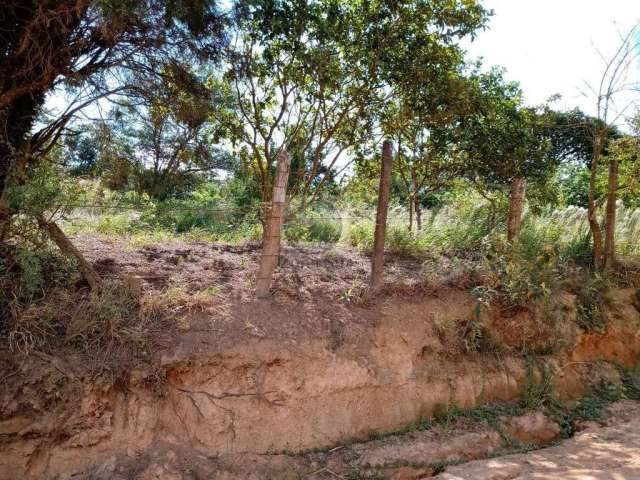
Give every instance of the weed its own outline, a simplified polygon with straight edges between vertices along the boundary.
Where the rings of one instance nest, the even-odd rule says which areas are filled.
[[[340,239],[342,232],[342,227],[340,221],[332,218],[333,213],[320,211],[316,212],[310,211],[305,214],[305,219],[290,219],[285,227],[285,237],[288,241],[293,242],[330,243],[335,243]]]
[[[462,337],[465,350],[468,353],[475,353],[484,351],[488,340],[487,334],[484,327],[481,322],[471,317],[467,322],[462,334]]]
[[[356,275],[352,281],[350,286],[340,295],[340,300],[347,302],[353,302],[362,297],[364,289],[364,284],[359,275]]]
[[[629,369],[619,366],[617,367],[619,372],[625,397],[634,400],[640,400],[640,364],[635,367],[636,368]]]
[[[440,338],[445,338],[447,333],[451,331],[455,327],[457,322],[456,318],[446,313],[436,312],[432,312],[432,323],[437,333]]]
[[[467,353],[492,352],[499,351],[500,347],[493,342],[489,333],[481,320],[482,307],[489,305],[489,301],[486,296],[485,298],[478,298],[472,315],[467,321],[462,331],[461,336],[464,348]]]
[[[564,439],[572,436],[575,430],[575,424],[577,420],[597,421],[601,419],[604,411],[610,404],[624,397],[624,390],[618,385],[603,379],[598,384],[591,387],[591,391],[579,401],[577,405],[567,411],[562,409],[558,403],[549,406],[550,413],[558,422],[561,428],[561,433]]]
[[[554,400],[552,391],[553,387],[552,382],[552,376],[550,370],[546,364],[537,364],[533,357],[527,357],[527,373],[526,382],[522,391],[520,404],[523,410],[527,411],[537,409],[547,405]],[[536,366],[539,370],[539,375],[536,375]]]
[[[595,274],[592,276],[585,276],[579,285],[576,292],[577,300],[577,322],[584,330],[589,331],[604,332],[606,326],[604,316],[602,310],[603,298],[602,294],[609,286],[609,280],[599,274]]]
[[[370,472],[366,473],[355,471],[349,473],[343,478],[346,480],[384,480],[388,477],[379,472]]]
[[[217,287],[210,287],[206,289],[192,293],[187,292],[185,288],[178,286],[172,286],[162,291],[151,291],[142,296],[140,300],[140,313],[143,318],[153,321],[158,321],[163,318],[177,318],[186,314],[190,314],[196,312],[201,312],[212,314],[216,311],[216,307],[220,304]]]

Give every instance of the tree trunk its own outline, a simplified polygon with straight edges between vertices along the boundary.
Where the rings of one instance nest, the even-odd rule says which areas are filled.
[[[414,208],[416,220],[416,227],[417,231],[420,231],[422,226],[421,209],[420,201],[417,195],[415,195],[414,198]]]
[[[284,208],[286,196],[286,191],[289,173],[291,158],[287,152],[283,151],[278,157],[271,205],[267,213],[267,217],[263,235],[263,250],[257,277],[256,294],[257,298],[264,298],[268,296],[271,287],[273,275],[279,259]]]
[[[381,289],[383,282],[384,252],[386,228],[391,181],[392,159],[392,144],[390,140],[384,140],[382,150],[382,160],[375,230],[371,272],[370,287],[373,293]]]
[[[10,210],[6,195],[9,185],[10,177],[18,183],[23,183],[25,179],[25,171],[27,159],[23,151],[25,141],[32,127],[39,109],[44,102],[44,94],[33,94],[35,95],[22,97],[16,100],[8,107],[0,112],[0,233],[2,242],[6,241],[6,234],[12,214],[17,213]]]
[[[588,199],[588,220],[593,242],[593,257],[595,268],[601,268],[603,264],[602,243],[602,232],[597,217],[597,209],[595,197],[596,180],[597,174],[597,169],[601,152],[601,140],[599,135],[594,140],[589,184]]]
[[[512,182],[509,201],[509,210],[507,222],[507,235],[508,241],[512,241],[516,239],[520,232],[526,192],[526,179],[520,177],[514,179]]]
[[[615,232],[616,222],[618,178],[618,160],[612,159],[609,164],[608,181],[608,187],[606,208],[605,227],[604,252],[604,264],[605,268],[610,269],[614,267],[616,263],[615,250]]]
[[[410,233],[413,229],[413,208],[414,204],[413,199],[414,198],[410,197],[409,202],[409,219],[408,230]]]
[[[415,165],[412,165],[411,170],[411,179],[413,195],[413,203],[416,220],[416,230],[419,231],[421,230],[421,210],[418,192],[419,189]]]
[[[8,202],[5,197],[6,197],[5,191],[0,192],[0,245],[6,241],[8,234],[10,222],[10,213],[9,206]]]
[[[75,259],[78,263],[82,276],[88,283],[92,290],[99,288],[101,284],[101,279],[90,263],[86,260],[82,254],[73,244],[56,223],[50,221],[48,222],[42,218],[38,219],[39,226],[47,232],[52,240],[60,249],[64,254]]]

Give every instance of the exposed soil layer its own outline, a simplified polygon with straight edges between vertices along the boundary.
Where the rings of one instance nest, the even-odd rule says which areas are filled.
[[[0,479],[41,479],[89,472],[98,478],[113,478],[122,469],[121,478],[177,478],[200,478],[233,465],[238,454],[257,471],[282,461],[285,474],[291,461],[302,468],[331,469],[323,458],[272,454],[341,446],[347,440],[395,430],[446,412],[450,407],[467,408],[490,403],[517,400],[526,383],[548,371],[558,393],[573,398],[585,392],[587,378],[594,380],[617,372],[602,360],[633,366],[640,357],[640,319],[633,290],[611,292],[605,308],[606,332],[584,333],[572,322],[573,296],[561,299],[568,327],[544,323],[535,313],[496,308],[481,311],[467,284],[475,280],[463,275],[432,288],[424,283],[418,261],[391,259],[388,289],[374,301],[360,298],[360,283],[365,279],[367,259],[351,251],[288,250],[270,300],[255,301],[250,294],[256,254],[250,247],[235,254],[231,246],[175,245],[152,249],[127,250],[92,238],[81,244],[93,262],[109,275],[135,275],[144,279],[146,290],[179,281],[198,291],[214,284],[219,286],[219,308],[212,313],[185,314],[173,340],[154,357],[119,375],[88,373],[80,357],[40,353],[13,363],[15,369],[4,374],[0,402]],[[460,425],[460,445],[477,444],[477,449],[463,455],[445,445],[442,434],[432,430],[417,434],[415,452],[435,451],[426,461],[390,441],[361,451],[351,446],[334,459],[350,469],[374,467],[379,470],[404,462],[420,465],[485,457],[505,449],[505,432],[517,439],[518,426],[505,421],[500,433],[486,425]],[[547,353],[538,360],[546,368],[530,371],[521,346],[506,341],[518,327],[543,340],[535,348]],[[478,342],[468,331],[493,331],[492,342]],[[536,445],[551,440],[548,433],[530,441]]]

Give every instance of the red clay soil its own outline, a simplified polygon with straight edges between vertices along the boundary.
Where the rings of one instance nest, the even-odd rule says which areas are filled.
[[[124,241],[82,236],[73,239],[104,278],[121,278],[129,275],[142,278],[145,291],[163,289],[176,284],[192,292],[213,288],[219,292],[220,307],[213,323],[210,315],[190,315],[190,327],[181,338],[182,348],[223,349],[253,337],[286,343],[312,338],[331,338],[336,347],[360,335],[375,322],[375,305],[364,298],[370,269],[370,258],[354,250],[330,247],[283,246],[281,264],[275,276],[270,300],[257,300],[254,294],[255,277],[260,253],[260,246],[252,244],[236,246],[198,242],[178,242],[131,249]],[[417,259],[388,256],[385,268],[386,294],[403,297],[431,295],[447,297],[447,290],[460,288],[467,292],[473,279],[464,274],[454,275],[436,288],[430,286],[423,272],[423,262]]]
[[[365,298],[370,259],[353,250],[316,247],[285,247],[270,299],[256,300],[253,291],[259,249],[255,245],[235,246],[200,243],[173,243],[133,249],[123,241],[80,236],[73,240],[105,278],[140,278],[143,292],[164,291],[174,285],[195,293],[213,289],[214,309],[206,312],[181,312],[165,332],[160,347],[119,372],[87,370],[92,360],[76,352],[40,352],[23,359],[15,355],[6,362],[11,367],[0,373],[0,445],[7,453],[0,463],[29,479],[42,478],[43,473],[69,475],[102,465],[102,473],[94,478],[115,478],[122,458],[136,471],[136,480],[196,478],[181,461],[203,461],[216,480],[264,477],[226,476],[219,455],[252,453],[240,461],[264,462],[265,454],[288,449],[296,451],[339,444],[346,438],[397,429],[441,412],[452,404],[466,409],[482,403],[517,399],[527,378],[522,346],[515,341],[518,327],[526,331],[539,351],[562,347],[546,359],[554,374],[554,385],[566,396],[584,392],[584,378],[597,378],[601,358],[632,366],[640,357],[640,316],[630,289],[615,293],[606,307],[608,325],[605,334],[584,334],[571,320],[572,295],[564,298],[568,328],[545,327],[531,312],[495,309],[476,316],[478,303],[469,290],[483,280],[460,269],[435,285],[426,280],[421,260],[389,257],[386,267],[387,286],[375,300]],[[482,430],[467,432],[499,445],[501,436]],[[270,455],[269,462],[299,463],[300,456]],[[469,332],[478,327],[491,341],[474,344]],[[332,468],[321,462],[316,469],[324,476],[302,478],[330,478]],[[140,462],[142,457],[164,455],[161,465]],[[10,473],[0,471],[0,479],[13,479]],[[434,439],[426,435],[418,439],[425,444]]]

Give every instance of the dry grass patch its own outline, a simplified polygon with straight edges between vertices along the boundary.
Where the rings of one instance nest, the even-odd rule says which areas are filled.
[[[224,304],[216,287],[190,293],[182,287],[172,286],[163,290],[144,291],[133,287],[129,279],[112,279],[105,281],[100,289],[92,292],[62,289],[52,292],[43,299],[15,312],[15,320],[7,335],[4,347],[11,352],[27,355],[32,352],[49,352],[67,350],[81,354],[90,363],[101,363],[100,368],[117,369],[137,357],[144,358],[160,348],[171,338],[176,329],[188,329],[190,314],[201,313],[211,316],[224,312]]]
[[[218,287],[210,287],[206,289],[194,292],[189,292],[182,286],[171,286],[161,291],[153,290],[144,293],[139,300],[140,314],[143,318],[155,321],[169,318],[178,320],[177,326],[184,329],[188,327],[188,322],[186,316],[196,313],[203,313],[209,315],[224,312],[224,305]]]

